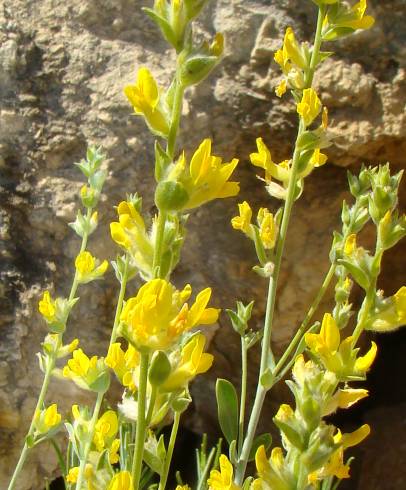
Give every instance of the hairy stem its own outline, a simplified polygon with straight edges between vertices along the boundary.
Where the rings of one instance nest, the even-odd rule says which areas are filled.
[[[166,455],[164,467],[160,480],[158,490],[165,490],[166,485],[174,448],[178,431],[181,413],[176,411],[174,415],[174,420],[171,432],[170,439]]]
[[[141,351],[138,399],[138,411],[136,429],[135,444],[132,468],[131,472],[133,481],[134,489],[136,490],[139,488],[139,484],[141,473],[145,439],[146,427],[146,403],[147,385],[149,362],[149,354]]]

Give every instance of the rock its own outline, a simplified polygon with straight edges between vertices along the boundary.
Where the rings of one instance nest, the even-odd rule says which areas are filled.
[[[100,227],[90,242],[90,250],[99,257],[113,259],[117,252],[108,237],[108,225],[115,215],[113,207],[128,193],[137,191],[144,197],[144,209],[153,214],[153,141],[141,119],[134,116],[122,92],[123,85],[134,81],[138,67],[148,65],[163,87],[173,75],[174,56],[140,8],[150,1],[73,0],[56,4],[50,0],[38,0],[34,6],[24,0],[6,0],[0,15],[0,221],[0,278],[0,488],[5,488],[21,447],[41,381],[35,355],[46,332],[37,312],[37,302],[44,288],[66,296],[72,276],[72,263],[80,244],[67,224],[74,218],[82,178],[73,164],[83,158],[87,144],[103,144],[107,153],[108,177],[99,210]],[[329,266],[327,257],[332,231],[338,227],[341,201],[349,196],[346,190],[346,168],[357,172],[361,163],[376,164],[391,160],[394,170],[402,166],[406,149],[406,75],[403,19],[406,12],[403,0],[367,2],[377,21],[375,27],[330,46],[336,51],[316,77],[323,102],[330,107],[331,130],[336,139],[328,150],[330,163],[307,178],[305,193],[295,208],[281,275],[274,338],[276,351],[280,353],[305,312]],[[208,80],[186,94],[179,146],[189,153],[207,136],[213,139],[214,152],[228,159],[238,155],[241,161],[238,174],[242,189],[240,199],[248,199],[256,209],[265,205],[274,208],[248,161],[248,154],[255,150],[255,137],[262,136],[272,149],[275,160],[289,157],[296,128],[295,110],[288,97],[278,100],[273,93],[281,75],[273,60],[273,51],[280,46],[284,29],[291,24],[300,38],[311,39],[315,18],[314,3],[297,0],[238,0],[209,2],[198,28],[200,35],[213,35],[213,26],[225,33],[227,44],[225,60]],[[250,271],[255,259],[250,243],[228,225],[235,212],[237,199],[211,203],[191,215],[184,257],[174,278],[178,285],[190,280],[196,290],[210,284],[215,303],[223,308],[233,307],[235,300],[256,300],[252,326],[260,327],[264,316],[266,284]],[[188,413],[186,423],[195,430],[218,432],[215,416],[214,386],[216,376],[228,377],[238,384],[239,342],[223,314],[217,329],[207,329],[216,358],[214,369],[194,384],[194,410]],[[79,335],[84,349],[92,354],[106,352],[118,287],[111,272],[103,282],[86,286],[68,329],[66,341]],[[18,489],[41,489],[44,474],[57,473],[54,455],[31,453]],[[382,286],[389,295],[402,284],[402,249],[399,245],[386,257]],[[63,411],[68,414],[72,400],[91,403],[91,398],[68,383],[52,381],[49,398],[60,403]],[[384,456],[376,448],[384,435],[378,427],[373,451],[365,450],[364,460],[378,467]],[[282,387],[270,397],[263,428],[269,430],[269,420],[286,392]],[[253,381],[258,365],[258,355],[252,351],[249,376]],[[391,489],[380,476],[380,490]],[[327,299],[320,310],[329,309],[332,302]],[[371,229],[364,236],[367,242],[372,240]],[[391,471],[401,473],[402,468],[394,465]],[[391,409],[400,415],[401,404]],[[392,481],[402,477],[391,473]],[[398,449],[405,454],[403,442]]]

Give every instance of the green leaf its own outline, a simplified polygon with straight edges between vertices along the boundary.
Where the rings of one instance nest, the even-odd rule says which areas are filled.
[[[229,444],[238,437],[238,400],[237,393],[232,383],[224,379],[218,379],[216,385],[216,393],[219,424],[224,435]]]
[[[271,434],[267,433],[265,433],[260,435],[255,438],[252,444],[251,450],[249,454],[249,458],[248,461],[252,461],[255,459],[255,455],[258,448],[263,445],[264,446],[266,451],[268,450],[272,443],[272,438]]]

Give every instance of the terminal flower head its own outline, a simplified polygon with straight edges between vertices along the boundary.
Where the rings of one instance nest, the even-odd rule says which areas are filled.
[[[165,350],[175,343],[181,334],[200,324],[211,324],[217,321],[219,310],[212,308],[206,308],[211,296],[211,288],[206,288],[197,295],[195,302],[190,308],[186,302],[191,294],[191,288],[189,284],[181,291],[176,290],[174,286],[163,279],[153,279],[145,284],[140,288],[136,297],[131,298],[126,302],[121,315],[121,334],[138,349]]]
[[[153,133],[165,137],[169,134],[169,123],[165,108],[160,95],[160,91],[154,78],[147,68],[143,67],[138,70],[136,83],[133,85],[129,85],[124,88],[124,92],[133,107],[136,114],[143,116],[147,124]]]

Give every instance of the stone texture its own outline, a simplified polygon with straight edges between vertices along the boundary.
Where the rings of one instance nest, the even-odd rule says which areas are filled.
[[[146,208],[152,214],[152,142],[141,119],[133,117],[121,91],[123,86],[134,79],[137,66],[148,65],[163,86],[170,80],[174,58],[150,21],[139,9],[149,1],[111,0],[4,0],[0,15],[0,235],[1,273],[0,302],[0,488],[4,488],[20,449],[41,379],[34,357],[45,332],[35,308],[41,291],[46,287],[59,294],[66,294],[71,278],[71,263],[77,251],[78,241],[66,224],[74,217],[81,177],[72,164],[83,156],[87,143],[102,144],[107,154],[108,178],[100,208],[101,226],[91,241],[90,250],[100,257],[113,258],[116,252],[106,236],[114,214],[113,207],[127,192],[141,192]],[[358,34],[333,45],[337,54],[328,60],[315,79],[324,102],[330,107],[331,128],[336,137],[328,153],[332,164],[317,171],[306,182],[306,193],[295,209],[287,247],[288,259],[283,263],[275,329],[276,350],[281,350],[313,297],[328,265],[327,255],[332,230],[337,227],[341,201],[346,196],[345,166],[357,171],[361,162],[376,164],[391,160],[394,170],[402,165],[406,148],[406,81],[404,16],[406,12],[403,0],[369,1],[371,10],[378,20],[373,30]],[[227,158],[238,156],[241,160],[238,176],[242,184],[241,196],[258,205],[276,206],[269,201],[247,160],[259,135],[269,143],[276,159],[288,157],[297,122],[292,103],[275,98],[273,90],[279,81],[279,72],[271,58],[287,25],[293,25],[299,37],[310,39],[315,20],[313,3],[299,0],[220,0],[209,3],[198,29],[201,34],[211,34],[214,28],[224,31],[229,45],[224,61],[208,81],[187,93],[180,141],[189,152],[205,137],[213,138],[216,152]],[[256,300],[253,326],[259,326],[263,319],[266,285],[249,271],[255,259],[249,243],[227,226],[235,210],[235,201],[211,203],[191,216],[186,251],[175,277],[178,284],[188,280],[197,288],[212,285],[218,306],[231,307],[235,299]],[[209,376],[196,381],[194,410],[188,414],[187,423],[196,430],[217,431],[213,390],[216,375],[230,378],[238,384],[236,364],[239,358],[238,340],[223,316],[218,330],[211,330],[212,349],[216,354],[216,365]],[[69,328],[68,339],[79,334],[84,348],[92,353],[105,351],[117,288],[111,273],[106,281],[84,287],[85,300],[78,305]],[[19,490],[40,489],[43,475],[56,470],[54,456],[40,457],[38,451],[30,456]],[[389,295],[401,285],[400,245],[387,257],[382,285]],[[67,383],[52,382],[51,396],[68,411],[71,395],[81,402],[87,398]],[[365,462],[385,463],[378,448],[386,433],[378,428],[374,442],[366,447]],[[384,457],[400,461],[405,458],[404,444],[388,446]],[[391,408],[392,431],[401,432],[402,404]],[[268,405],[264,425],[268,429],[275,404],[285,392],[282,388]],[[364,418],[379,424],[381,405]],[[365,471],[358,488],[374,488]],[[253,354],[249,372],[252,380],[257,370],[257,355]],[[401,479],[402,465],[394,463],[391,470]],[[389,485],[379,476],[380,490],[401,487]]]

